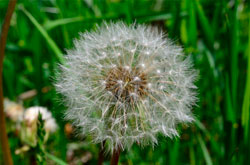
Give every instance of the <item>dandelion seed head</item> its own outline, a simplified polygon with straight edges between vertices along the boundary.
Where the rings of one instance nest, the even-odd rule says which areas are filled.
[[[21,122],[23,118],[23,113],[24,109],[22,105],[9,100],[10,99],[4,99],[4,111],[7,117],[9,118],[14,122]]]
[[[45,130],[49,132],[55,132],[57,128],[57,125],[55,120],[52,116],[51,112],[47,110],[48,109],[44,107],[34,106],[35,107],[31,107],[26,110],[25,109],[24,116],[24,120],[28,126],[32,126],[37,124],[38,116],[40,112],[42,116],[42,120],[46,121],[45,122]]]
[[[157,137],[160,133],[167,137],[179,136],[176,127],[179,123],[187,123],[193,120],[191,109],[196,100],[196,92],[194,82],[196,75],[196,71],[192,68],[192,64],[189,58],[185,58],[181,48],[175,45],[161,33],[156,29],[143,25],[126,25],[121,22],[116,23],[105,23],[94,31],[87,33],[81,34],[80,39],[74,42],[75,48],[69,51],[65,59],[65,64],[61,65],[55,85],[58,92],[62,94],[64,101],[68,107],[66,114],[66,119],[72,120],[74,125],[80,128],[79,134],[92,137],[94,143],[99,143],[106,141],[108,152],[118,148],[124,149],[129,148],[135,143],[139,143],[142,147],[149,144],[153,145],[157,144]]]

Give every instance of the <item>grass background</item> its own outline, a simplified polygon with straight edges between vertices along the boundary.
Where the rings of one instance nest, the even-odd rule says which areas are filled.
[[[196,68],[201,72],[197,85],[199,89],[199,101],[193,111],[197,119],[190,127],[179,126],[180,138],[170,139],[160,137],[160,142],[154,149],[147,147],[142,149],[134,145],[130,151],[123,152],[120,159],[121,164],[207,164],[246,164],[250,162],[250,147],[249,125],[250,97],[250,17],[249,2],[242,0],[120,0],[19,0],[11,22],[7,43],[3,70],[4,96],[16,101],[20,100],[20,95],[30,90],[37,90],[37,96],[23,100],[24,107],[36,105],[48,107],[59,124],[59,129],[56,134],[51,136],[45,148],[48,152],[65,161],[67,157],[67,151],[73,147],[77,148],[74,156],[80,158],[89,154],[93,156],[86,164],[96,164],[99,150],[99,145],[88,144],[86,139],[65,135],[64,127],[67,122],[63,120],[64,107],[57,100],[61,98],[56,94],[52,84],[55,68],[58,62],[62,62],[62,55],[73,46],[73,39],[78,37],[79,32],[84,32],[94,28],[104,20],[123,20],[129,24],[135,22],[149,24],[157,26],[167,32],[169,37],[178,44],[183,46],[186,54],[192,57]],[[22,155],[15,155],[14,150],[22,146],[14,133],[9,132],[9,139],[15,164],[28,164],[29,158],[29,153]],[[0,24],[2,25],[8,3],[8,0],[0,0]],[[108,155],[104,163],[108,164],[109,160]]]

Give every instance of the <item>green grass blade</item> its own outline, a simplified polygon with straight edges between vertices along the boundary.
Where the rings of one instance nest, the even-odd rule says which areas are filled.
[[[204,52],[207,58],[210,68],[213,72],[213,75],[215,79],[218,79],[219,75],[218,70],[215,64],[216,64],[215,58],[214,57],[212,53],[206,46],[204,42],[199,42],[198,46],[198,50],[199,48],[201,52]]]
[[[180,141],[178,140],[176,140],[173,145],[172,150],[170,153],[170,164],[175,165],[173,164],[177,164],[178,160],[179,151],[180,145]]]
[[[169,13],[153,13],[155,14],[147,15],[135,15],[135,20],[136,18],[137,22],[141,23],[148,22],[157,21],[164,20],[168,20],[172,18],[173,18],[173,14]],[[187,16],[187,13],[185,12],[181,12],[180,15],[181,19],[182,18]]]
[[[125,3],[125,5],[126,3],[125,8],[126,22],[128,23],[132,23],[133,15],[133,10],[131,10],[132,8],[132,4],[133,6],[132,1],[128,0],[126,0]]]
[[[190,161],[190,165],[195,165],[196,163],[195,155],[194,148],[192,145],[189,150],[191,151],[189,151]]]
[[[194,1],[192,0],[188,0],[189,7],[188,9],[189,17],[189,21],[188,36],[188,42],[194,47],[196,47],[197,43],[197,29],[196,14],[194,6]]]
[[[196,48],[197,46],[197,30],[196,15],[195,11],[194,4],[193,0],[185,0],[181,2],[182,10],[187,11],[187,15],[186,17],[182,19],[181,23],[180,27],[181,25],[180,31],[181,29],[181,38],[183,43],[189,47]]]
[[[230,49],[229,49],[231,57],[231,75],[232,81],[232,101],[234,109],[237,109],[237,96],[238,74],[239,73],[238,66],[238,51],[239,47],[238,42],[238,34],[239,30],[238,27],[238,23],[237,14],[238,4],[237,0],[235,2],[235,6],[233,7],[233,11],[229,11],[230,17],[230,28],[229,32],[230,38]]]
[[[194,121],[196,126],[203,132],[206,136],[211,137],[210,133],[208,131],[202,123],[195,117],[194,119],[196,119]]]
[[[218,143],[211,134],[200,121],[199,121],[196,117],[194,121],[196,126],[196,127],[200,129],[204,134],[206,137],[206,138],[210,139],[211,147],[211,149],[217,152],[218,156],[222,157],[224,155],[224,151],[221,149],[221,145],[219,144]]]
[[[48,34],[46,31],[38,22],[24,7],[25,6],[19,6],[19,9],[24,12],[24,13],[30,20],[42,35],[45,39],[50,47],[53,51],[58,59],[62,64],[63,60],[63,54],[56,44]]]
[[[78,16],[80,17],[65,18],[55,20],[51,21],[47,21],[44,25],[44,27],[46,30],[50,30],[59,26],[68,24],[72,23],[81,22],[84,20],[82,16]]]
[[[248,51],[245,53],[247,53],[248,61],[246,83],[245,92],[243,101],[242,110],[242,117],[241,115],[242,124],[244,128],[244,142],[246,145],[249,139],[249,127],[250,121],[249,123],[250,107],[250,29],[249,27],[248,38]],[[249,16],[249,25],[250,23],[250,14]]]
[[[187,45],[188,41],[188,17],[187,17],[183,19],[182,18],[180,25],[180,38],[183,44]],[[181,3],[181,10],[184,11],[182,10],[186,11],[188,7],[187,4],[188,4],[187,0],[183,0]]]
[[[208,18],[206,17],[203,9],[201,5],[198,0],[195,0],[195,3],[197,15],[203,31],[205,37],[204,37],[207,42],[210,49],[213,49],[214,37],[214,36],[211,26],[210,26]]]
[[[232,98],[230,92],[230,88],[228,74],[226,76],[226,88],[225,86],[226,90],[225,88],[226,96],[226,108],[227,106],[226,111],[226,120],[231,121],[232,125],[233,124],[236,122],[236,118],[232,104]]]
[[[50,154],[46,152],[45,154],[47,158],[48,158],[56,163],[56,164],[61,165],[67,165],[67,163],[53,155]]]
[[[212,163],[213,165],[212,160],[206,146],[202,138],[201,139],[201,135],[198,135],[198,141],[202,150],[203,154],[204,157],[207,165],[212,165]]]

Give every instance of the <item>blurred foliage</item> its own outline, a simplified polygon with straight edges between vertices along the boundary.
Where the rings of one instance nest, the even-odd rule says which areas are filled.
[[[180,125],[180,138],[170,139],[160,137],[160,142],[154,149],[147,147],[142,149],[135,145],[131,150],[123,152],[120,159],[121,164],[221,164],[246,164],[250,162],[250,157],[246,155],[250,152],[249,120],[250,102],[250,17],[249,2],[241,0],[119,0],[19,0],[15,12],[11,21],[4,63],[4,87],[4,96],[13,100],[22,101],[25,107],[36,105],[46,106],[51,110],[60,128],[56,134],[51,136],[46,145],[46,150],[52,160],[59,158],[65,161],[78,160],[84,160],[89,164],[96,164],[100,146],[88,143],[88,139],[76,137],[71,134],[70,124],[63,120],[63,113],[66,108],[60,103],[60,96],[57,95],[53,86],[53,78],[57,64],[66,50],[72,48],[74,38],[78,37],[79,32],[83,32],[93,29],[104,20],[110,21],[123,20],[129,24],[134,22],[150,24],[164,30],[173,41],[183,46],[186,54],[191,56],[195,66],[200,72],[197,84],[199,88],[199,101],[193,111],[197,119],[191,126]],[[9,139],[15,164],[27,164],[30,158],[27,154],[15,155],[15,149],[22,147],[15,134],[10,132]],[[0,0],[0,24],[2,25],[8,3],[8,0]],[[31,90],[35,93],[33,97],[23,97]],[[109,155],[104,162],[109,163]],[[48,160],[52,165],[54,161]],[[73,155],[73,158],[68,158]]]

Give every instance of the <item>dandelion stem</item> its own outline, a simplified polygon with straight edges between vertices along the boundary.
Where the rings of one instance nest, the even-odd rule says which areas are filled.
[[[105,141],[101,143],[101,148],[99,152],[98,159],[98,165],[103,165],[104,157],[104,146],[106,141]]]
[[[111,161],[111,165],[118,165],[120,154],[120,148],[116,149],[115,149],[112,156]]]
[[[7,37],[8,32],[10,24],[10,21],[15,8],[16,2],[16,0],[10,0],[7,10],[4,22],[2,28],[0,42],[0,131],[1,129],[0,137],[3,154],[5,164],[7,165],[11,165],[13,164],[13,160],[12,159],[9,145],[8,140],[8,138],[6,130],[5,119],[3,103],[3,89],[2,84],[3,86],[2,80],[3,62],[5,50],[6,43]]]

